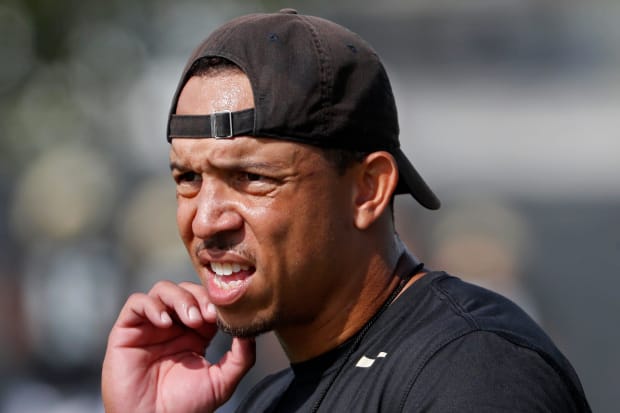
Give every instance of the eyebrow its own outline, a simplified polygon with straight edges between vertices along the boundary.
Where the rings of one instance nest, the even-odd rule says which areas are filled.
[[[180,164],[175,161],[171,161],[169,166],[171,171],[177,170],[182,172],[187,171],[190,169]]]
[[[240,160],[232,162],[227,162],[222,165],[214,165],[218,169],[253,169],[271,171],[279,171],[289,166],[284,162],[267,162],[247,161]],[[182,172],[190,171],[190,168],[176,161],[171,161],[169,165],[171,172],[176,170]]]

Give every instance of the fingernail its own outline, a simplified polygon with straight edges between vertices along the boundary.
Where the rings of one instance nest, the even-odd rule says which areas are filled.
[[[214,304],[210,303],[207,306],[207,314],[211,316],[215,316],[216,314],[216,308]]]
[[[163,311],[160,316],[161,321],[166,324],[168,324],[172,322],[172,321],[169,315],[166,311]]]
[[[195,321],[201,320],[202,317],[198,308],[194,306],[191,306],[188,311],[188,315],[190,319],[190,320]]]

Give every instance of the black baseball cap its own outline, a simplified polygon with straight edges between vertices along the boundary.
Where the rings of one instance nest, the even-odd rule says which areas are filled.
[[[368,43],[355,33],[331,21],[313,16],[301,15],[292,9],[284,9],[277,13],[248,15],[236,18],[217,29],[199,45],[190,58],[184,70],[172,102],[167,129],[168,142],[175,138],[230,138],[236,136],[249,136],[282,139],[329,148],[344,149],[362,152],[385,150],[393,155],[398,165],[399,177],[396,194],[409,193],[423,206],[430,209],[439,209],[440,201],[415,169],[400,148],[397,111],[389,79],[377,54]],[[220,57],[235,63],[249,78],[254,97],[254,108],[237,112],[221,112],[205,115],[176,115],[177,100],[197,60],[209,57]]]

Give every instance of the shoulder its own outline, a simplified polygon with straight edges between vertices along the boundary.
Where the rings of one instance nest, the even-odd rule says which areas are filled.
[[[402,303],[398,313],[399,323],[407,325],[407,335],[418,340],[420,336],[441,327],[443,334],[430,334],[435,340],[434,346],[441,346],[450,341],[474,331],[482,331],[494,333],[513,343],[533,350],[539,353],[548,354],[551,359],[555,358],[562,362],[566,361],[551,339],[535,321],[515,303],[497,293],[466,282],[442,272],[433,272],[428,274],[420,285]]]
[[[435,352],[412,382],[402,403],[403,411],[471,412],[518,411],[563,412],[585,412],[589,411],[581,389],[574,386],[543,355],[532,349],[512,342],[500,335],[488,331],[476,330],[450,342]]]
[[[541,328],[519,307],[502,296],[443,273],[430,273],[428,279],[401,304],[401,311],[408,308],[412,314],[399,315],[401,324],[405,326],[400,338],[405,345],[400,349],[413,368],[404,399],[413,411],[470,411],[463,407],[470,403],[473,411],[485,411],[479,407],[489,404],[489,411],[510,410],[524,402],[522,410],[553,411],[589,411],[579,380],[571,365]],[[440,404],[441,409],[430,409]],[[506,406],[503,402],[513,403]]]

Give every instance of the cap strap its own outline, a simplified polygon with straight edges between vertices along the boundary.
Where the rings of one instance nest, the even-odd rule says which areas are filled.
[[[168,139],[169,143],[173,138],[214,138],[219,139],[250,134],[254,129],[254,109],[246,109],[246,110],[234,112],[226,111],[216,112],[209,115],[180,115],[172,114],[170,118],[168,132]]]

